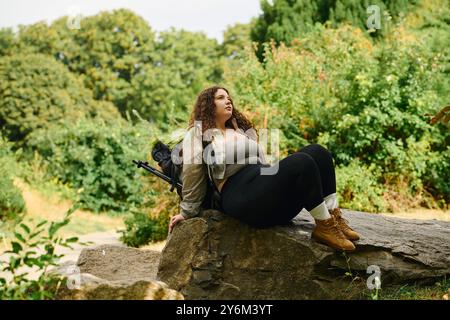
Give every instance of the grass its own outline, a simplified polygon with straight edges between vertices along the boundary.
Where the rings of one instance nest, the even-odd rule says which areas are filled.
[[[404,285],[398,288],[388,290],[384,293],[381,289],[379,296],[380,300],[448,300],[450,293],[450,278],[445,277],[440,281],[436,282],[433,286],[425,286],[416,284],[412,284]]]

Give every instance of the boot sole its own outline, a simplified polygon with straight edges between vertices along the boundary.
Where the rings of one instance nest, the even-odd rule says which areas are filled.
[[[355,251],[356,247],[351,249],[347,249],[343,248],[328,244],[328,243],[323,240],[318,239],[314,237],[312,237],[315,241],[321,244],[323,244],[329,247],[337,250],[348,251]]]
[[[360,237],[350,237],[344,233],[345,237],[349,240],[352,241],[356,241],[360,240]]]

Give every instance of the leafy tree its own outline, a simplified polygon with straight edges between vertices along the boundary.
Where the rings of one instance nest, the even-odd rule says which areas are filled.
[[[367,8],[371,5],[379,5],[382,23],[386,22],[383,12],[387,10],[391,16],[395,18],[401,13],[405,12],[410,8],[410,4],[415,4],[417,1],[395,0],[377,0],[373,1],[365,0],[279,0],[273,0],[273,5],[266,0],[261,0],[261,8],[263,12],[258,18],[251,32],[251,38],[259,44],[257,51],[258,58],[262,59],[264,49],[263,44],[273,39],[277,45],[281,42],[289,45],[293,39],[297,38],[314,29],[314,25],[317,23],[325,24],[328,20],[333,27],[337,27],[341,23],[347,23],[359,27],[364,30],[367,30],[366,21],[368,17]],[[382,30],[375,30],[374,35],[378,35]]]
[[[124,116],[135,108],[144,118],[160,122],[164,128],[170,118],[175,123],[184,120],[196,94],[212,82],[220,82],[222,71],[221,52],[216,40],[208,39],[205,34],[173,29],[160,33],[158,39],[145,20],[128,10],[120,9],[81,19],[80,29],[71,29],[67,26],[68,16],[55,21],[51,26],[41,23],[20,28],[15,47],[22,52],[38,52],[50,55],[67,66],[72,73],[79,74],[86,87],[92,90],[94,99],[112,102]]]
[[[152,64],[145,64],[141,72],[132,81],[135,94],[128,102],[128,110],[136,109],[144,118],[153,121],[158,121],[161,128],[167,129],[175,124],[186,121],[196,97],[203,88],[211,83],[220,81],[221,77],[220,51],[216,40],[208,39],[205,34],[172,29],[160,34],[156,46],[156,58]]]
[[[59,43],[53,50],[56,57],[69,67],[70,71],[83,75],[85,85],[94,92],[94,99],[110,101],[125,115],[127,102],[134,94],[132,87],[132,79],[141,72],[146,63],[152,63],[155,46],[155,35],[146,21],[131,11],[125,9],[103,12],[96,15],[82,19],[80,23],[80,29],[68,29],[66,16],[52,23],[51,29],[59,34]]]
[[[9,54],[14,44],[14,34],[11,28],[4,28],[0,29],[0,57],[4,55]]]
[[[25,26],[20,24],[18,33],[17,38],[14,44],[14,51],[19,52],[22,54],[29,53],[38,53],[47,55],[56,56],[55,48],[57,48],[59,40],[58,34],[56,30],[52,28],[50,28],[46,22],[40,22],[33,24]]]
[[[69,72],[65,66],[48,56],[41,54],[19,54],[12,56],[7,56],[0,58],[0,124],[7,138],[12,141],[21,142],[35,129],[48,127],[53,123],[63,120],[73,120],[83,117],[93,117],[100,116],[106,119],[118,117],[118,113],[112,104],[104,102],[96,102],[92,97],[92,93],[84,87],[82,81],[76,76]]]
[[[223,34],[223,42],[221,46],[222,50],[222,55],[226,57],[229,60],[238,59],[243,56],[244,50],[247,46],[251,45],[251,40],[250,35],[252,26],[256,21],[254,18],[251,23],[244,24],[238,23],[228,27]]]

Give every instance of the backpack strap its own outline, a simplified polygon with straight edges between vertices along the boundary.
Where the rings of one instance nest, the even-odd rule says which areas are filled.
[[[181,168],[178,166],[174,164],[173,165],[171,169],[171,187],[170,191],[172,192],[176,187],[177,189],[178,192],[177,184],[179,181],[179,175],[181,171]]]
[[[221,204],[221,195],[215,183],[210,170],[210,166],[207,164],[206,163],[208,174],[208,182],[212,190],[211,203],[211,208],[221,211],[222,211]]]

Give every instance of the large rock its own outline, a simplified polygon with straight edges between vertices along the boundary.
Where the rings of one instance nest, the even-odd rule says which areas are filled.
[[[186,299],[306,299],[363,298],[367,297],[367,269],[371,264],[380,268],[381,289],[413,281],[426,282],[442,276],[450,274],[450,222],[423,220],[409,220],[359,212],[342,211],[344,216],[352,227],[360,233],[361,238],[356,244],[356,251],[344,254],[311,240],[310,234],[314,227],[313,219],[303,210],[290,224],[266,229],[255,229],[244,224],[217,211],[207,210],[198,217],[183,221],[175,227],[163,251],[158,271],[157,278],[183,294]],[[370,283],[375,285],[374,274],[368,279]]]
[[[180,300],[185,299],[180,293],[168,287],[166,283],[155,280],[158,265],[160,258],[160,252],[151,250],[143,250],[114,245],[104,245],[95,247],[84,249],[79,256],[77,263],[68,262],[51,273],[64,276],[65,281],[58,291],[56,299],[67,300],[96,300],[100,299],[115,300]]]

